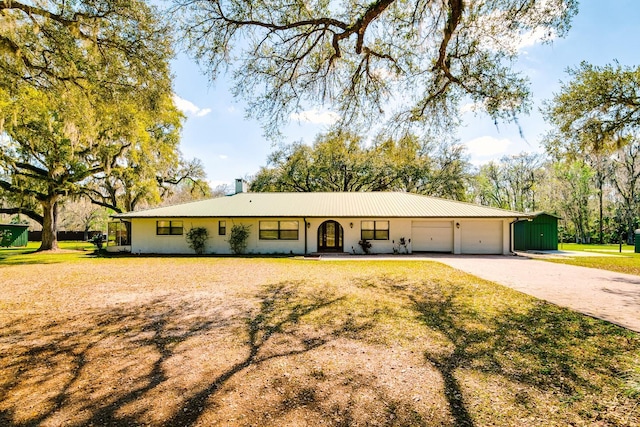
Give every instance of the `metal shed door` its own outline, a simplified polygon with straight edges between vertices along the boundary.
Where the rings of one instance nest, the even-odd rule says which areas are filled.
[[[438,252],[453,252],[453,230],[452,221],[412,221],[412,239],[411,246],[413,251]]]
[[[464,223],[461,229],[461,253],[466,254],[503,254],[503,221],[476,221]]]

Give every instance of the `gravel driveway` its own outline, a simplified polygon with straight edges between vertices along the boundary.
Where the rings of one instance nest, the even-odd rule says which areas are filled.
[[[596,269],[548,262],[519,256],[473,256],[451,255],[434,255],[429,258],[474,275],[512,288],[524,293],[579,312],[623,326],[634,331],[640,332],[640,276],[631,275]]]

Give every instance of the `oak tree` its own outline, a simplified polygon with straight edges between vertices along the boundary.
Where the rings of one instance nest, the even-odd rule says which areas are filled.
[[[2,150],[0,157],[0,183],[5,211],[17,209],[43,224],[43,238],[41,249],[56,249],[57,203],[70,196],[101,194],[110,178],[126,175],[130,186],[140,193],[154,194],[150,181],[161,186],[174,177],[164,173],[178,168],[177,136],[182,117],[171,99],[171,79],[168,60],[173,56],[171,29],[160,19],[158,11],[142,0],[53,0],[33,1],[0,1],[0,126]],[[122,193],[120,198],[108,207],[118,209],[123,199]]]
[[[235,93],[249,101],[248,113],[262,120],[271,132],[288,121],[291,113],[313,106],[326,106],[340,114],[340,125],[359,124],[371,125],[386,121],[389,126],[440,125],[457,121],[459,101],[474,102],[494,119],[511,120],[529,108],[529,90],[527,78],[512,68],[521,42],[534,35],[545,41],[565,33],[577,8],[576,0],[485,0],[479,1],[449,0],[359,0],[337,1],[278,0],[272,1],[238,0],[174,0],[182,19],[182,26],[189,49],[214,80],[221,72],[229,71],[235,82]]]
[[[601,66],[596,66],[583,62],[577,67],[568,71],[571,79],[568,83],[563,84],[559,92],[545,104],[543,111],[548,122],[553,125],[556,138],[549,139],[548,150],[557,153],[583,151],[592,153],[599,152],[607,154],[629,143],[637,134],[640,124],[640,66],[629,67],[618,64]]]

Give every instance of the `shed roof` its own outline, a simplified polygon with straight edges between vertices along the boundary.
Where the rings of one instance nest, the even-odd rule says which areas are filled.
[[[563,218],[553,213],[548,212],[544,211],[535,211],[537,212],[532,212],[530,215],[535,218],[541,215],[545,215],[557,218],[557,219],[561,219]]]
[[[483,218],[527,218],[529,214],[409,193],[395,192],[331,192],[329,193],[241,193],[230,196],[199,201],[189,203],[115,215],[116,218],[175,218],[198,217],[361,217],[378,218],[382,217]]]

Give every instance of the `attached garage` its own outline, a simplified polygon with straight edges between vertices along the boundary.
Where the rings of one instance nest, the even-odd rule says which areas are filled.
[[[449,253],[453,252],[454,247],[453,238],[453,221],[412,221],[412,248],[414,252],[444,252]]]
[[[460,230],[461,240],[461,254],[503,254],[503,221],[499,221],[481,221],[467,222],[463,224]]]

